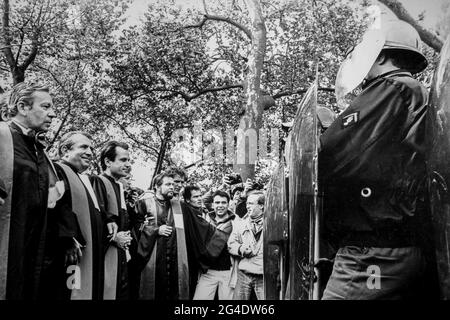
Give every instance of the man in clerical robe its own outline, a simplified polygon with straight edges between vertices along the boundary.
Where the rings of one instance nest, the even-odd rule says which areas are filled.
[[[166,173],[173,176],[174,184],[174,192],[173,198],[179,200],[183,200],[182,196],[184,187],[185,187],[188,179],[188,176],[185,170],[179,167],[175,166],[171,166],[165,170]]]
[[[51,248],[56,252],[52,256],[56,256],[52,266],[54,283],[51,291],[57,294],[57,299],[88,300],[103,300],[104,281],[104,243],[106,237],[104,227],[112,232],[117,228],[114,222],[108,222],[106,217],[102,215],[98,201],[88,176],[84,173],[89,167],[93,157],[91,139],[88,134],[78,131],[74,131],[65,134],[61,139],[58,150],[61,160],[54,165],[64,182],[66,191],[64,195],[57,203],[53,211],[52,220],[52,226],[55,247]]]
[[[132,239],[129,249],[129,253],[131,258],[128,262],[128,281],[131,300],[138,300],[139,296],[139,292],[140,272],[139,267],[136,263],[137,247],[139,228],[145,220],[145,216],[138,214],[136,207],[136,203],[139,198],[144,192],[142,189],[131,186],[132,175],[131,173],[124,177],[120,178],[120,181],[124,187],[125,201],[127,209],[128,221]]]
[[[201,212],[179,200],[173,199],[174,191],[174,180],[173,175],[166,173],[160,173],[154,179],[155,192],[149,191],[143,194],[137,203],[137,209],[140,214],[145,217],[145,222],[141,225],[136,259],[141,271],[139,293],[139,299],[172,300],[187,300],[193,297],[199,269],[204,261],[208,261],[212,257],[217,257],[226,245],[227,234],[210,224],[201,217]]]
[[[18,300],[38,298],[42,272],[47,222],[47,208],[49,204],[49,186],[56,183],[57,177],[44,151],[44,145],[36,138],[36,134],[47,132],[55,115],[53,104],[48,88],[39,84],[19,83],[13,87],[10,93],[7,107],[8,117],[4,119],[10,122],[0,121],[0,177],[4,182],[8,196],[4,205],[0,207],[0,299],[13,299]]]
[[[130,297],[128,262],[131,258],[129,250],[132,238],[123,185],[119,180],[129,174],[131,169],[129,152],[127,144],[115,141],[109,141],[102,149],[100,155],[100,162],[103,173],[99,176],[92,176],[92,183],[101,207],[104,211],[109,219],[112,219],[118,225],[118,232],[114,238],[111,236],[106,246],[105,261],[104,299],[111,300],[128,300]]]

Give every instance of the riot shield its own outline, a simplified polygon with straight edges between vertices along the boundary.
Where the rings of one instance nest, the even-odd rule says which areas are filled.
[[[288,163],[289,177],[289,282],[287,299],[297,299],[306,300],[319,299],[318,290],[317,271],[314,267],[314,263],[318,258],[319,253],[318,246],[320,205],[318,201],[318,189],[317,180],[318,176],[317,159],[318,139],[317,106],[317,82],[309,88],[298,109],[293,126]]]
[[[442,299],[450,300],[450,193],[449,189],[450,185],[450,167],[449,163],[450,159],[450,35],[446,41],[441,52],[440,62],[435,73],[432,89],[430,95],[430,104],[433,108],[433,114],[436,118],[437,127],[435,131],[435,137],[433,149],[429,163],[431,176],[430,191],[430,199],[435,241],[436,257],[437,266]]]
[[[285,167],[282,162],[275,171],[269,183],[266,196],[265,209],[264,236],[264,291],[266,300],[275,300],[284,299],[287,277],[287,266],[286,259],[287,255],[288,225],[287,194],[287,190],[285,180]]]

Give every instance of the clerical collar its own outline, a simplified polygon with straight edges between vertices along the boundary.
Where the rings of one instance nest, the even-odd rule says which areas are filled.
[[[16,120],[14,119],[11,120],[11,121],[18,126],[24,135],[28,135],[31,130],[32,132],[32,129],[26,127],[22,124]]]

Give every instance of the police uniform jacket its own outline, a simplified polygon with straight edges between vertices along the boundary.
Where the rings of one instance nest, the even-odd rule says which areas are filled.
[[[416,245],[420,242],[420,234],[428,212],[426,203],[427,175],[426,161],[430,150],[432,138],[432,120],[430,108],[427,104],[427,91],[410,73],[402,70],[396,70],[381,75],[365,84],[362,91],[324,133],[320,138],[319,169],[320,183],[325,194],[324,205],[324,217],[326,234],[340,245],[353,245],[383,247],[398,247]]]

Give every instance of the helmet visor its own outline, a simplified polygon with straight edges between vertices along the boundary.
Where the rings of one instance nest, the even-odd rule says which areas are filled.
[[[351,92],[361,84],[371,69],[373,64],[376,60],[384,45],[385,41],[384,33],[376,29],[369,29],[364,35],[361,42],[352,49],[349,50],[345,59],[341,65],[336,78],[335,90],[338,106],[341,110],[346,108],[345,96]]]

